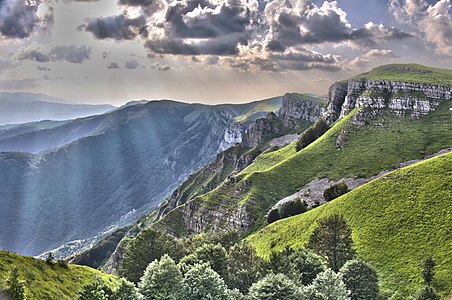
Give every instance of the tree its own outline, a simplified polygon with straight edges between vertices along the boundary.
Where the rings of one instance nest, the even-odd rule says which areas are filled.
[[[291,269],[293,273],[293,280],[300,283],[305,286],[311,284],[318,274],[324,272],[325,268],[320,257],[314,253],[310,251],[304,249],[294,250],[296,251],[289,255],[289,260],[291,265]]]
[[[279,212],[278,208],[271,209],[267,216],[267,220],[268,224],[270,224],[280,219],[281,218]]]
[[[352,248],[353,241],[351,236],[352,232],[350,227],[347,224],[344,218],[338,214],[334,214],[318,221],[318,226],[310,237],[307,247],[326,259],[329,267],[333,269],[336,273],[345,263],[345,262],[353,258],[354,254],[354,250]]]
[[[340,270],[342,277],[343,281],[347,288],[351,293],[351,300],[377,300],[379,296],[378,276],[375,270],[368,264],[358,259],[354,259],[347,262]]]
[[[263,262],[257,255],[255,249],[245,244],[237,244],[230,249],[227,263],[226,282],[229,288],[237,288],[241,293],[246,293],[252,284],[262,277],[263,269]]]
[[[15,267],[15,268],[11,270],[10,275],[6,282],[7,286],[7,291],[10,296],[13,300],[21,300],[25,299],[25,294],[24,287],[23,283],[19,280],[19,272],[17,267]]]
[[[282,204],[279,209],[279,214],[281,218],[285,218],[299,214],[307,211],[307,206],[306,202],[301,200],[300,198],[297,198],[291,201],[288,201]]]
[[[124,256],[120,263],[119,270],[119,274],[129,280],[137,284],[142,276],[146,268],[152,261],[160,259],[164,254],[167,254],[174,259],[177,259],[181,257],[180,245],[174,238],[167,234],[158,230],[150,228],[143,231],[133,240],[128,244],[124,252]]]
[[[326,189],[325,190],[323,194],[324,197],[326,201],[330,201],[348,192],[349,190],[348,186],[345,181],[342,181],[338,183],[333,185],[332,185]]]
[[[274,274],[278,274],[279,273],[290,276],[292,275],[292,267],[290,259],[290,255],[294,253],[293,249],[289,247],[287,247],[281,251],[277,251],[271,252],[270,256],[268,260],[265,265],[266,269]]]
[[[51,252],[49,252],[46,258],[46,263],[51,264],[53,264],[54,260],[53,253]]]
[[[424,266],[422,271],[421,273],[423,277],[424,281],[424,284],[429,287],[431,287],[434,279],[435,273],[435,268],[436,264],[432,257],[428,257],[424,262]]]
[[[300,299],[301,295],[299,290],[291,279],[286,276],[282,274],[269,274],[250,287],[248,298],[250,300],[296,300]]]
[[[179,299],[179,290],[182,280],[182,275],[175,263],[168,255],[164,255],[159,261],[155,260],[149,264],[139,284],[139,291],[145,300],[175,300]]]
[[[99,278],[95,278],[97,279],[87,284],[83,285],[82,290],[80,291],[78,299],[81,300],[109,300],[113,293],[111,289]]]
[[[185,274],[182,282],[181,295],[179,299],[190,300],[229,300],[230,294],[223,280],[218,273],[212,270],[209,264],[197,264]]]
[[[327,131],[328,131],[329,127],[325,120],[321,117],[315,124],[303,132],[296,144],[296,150],[297,152],[304,148],[313,142]]]
[[[120,285],[114,293],[111,299],[114,300],[140,300],[139,295],[137,289],[134,284],[122,278],[120,282]]]
[[[204,244],[204,245],[196,249],[193,254],[190,255],[183,258],[181,261],[183,263],[187,266],[192,266],[196,264],[206,263],[210,264],[211,268],[216,272],[224,279],[227,267],[228,255],[225,248],[220,244]]]
[[[346,287],[342,279],[342,275],[339,273],[335,273],[332,269],[328,269],[323,272],[319,274],[310,286],[306,289],[307,299],[314,300],[347,300],[351,298],[349,296],[350,292]]]

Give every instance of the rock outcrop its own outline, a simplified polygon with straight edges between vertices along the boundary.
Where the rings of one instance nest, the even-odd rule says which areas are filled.
[[[354,79],[344,82],[337,82],[330,87],[328,95],[328,104],[323,108],[322,114],[330,124],[345,116],[351,111],[356,108],[364,108],[373,111],[383,109],[390,109],[399,115],[403,115],[407,114],[414,118],[422,116],[434,110],[442,100],[449,100],[452,96],[452,86],[430,85],[411,82],[364,79]]]

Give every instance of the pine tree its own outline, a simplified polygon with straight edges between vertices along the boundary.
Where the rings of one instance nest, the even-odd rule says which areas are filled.
[[[318,221],[318,226],[310,237],[307,247],[326,259],[329,267],[333,269],[336,273],[345,263],[345,262],[353,258],[354,254],[354,250],[352,248],[353,241],[351,236],[352,232],[350,227],[347,224],[345,220],[341,215],[335,214]]]
[[[149,264],[139,284],[139,291],[145,300],[175,300],[179,299],[179,290],[182,280],[182,275],[175,263],[168,255],[164,255],[159,261],[155,260]]]
[[[7,285],[7,291],[10,296],[13,300],[21,300],[25,299],[25,294],[24,287],[23,283],[19,280],[19,272],[17,267],[13,269],[12,269],[9,277],[6,283]]]
[[[424,262],[424,266],[422,272],[421,271],[424,280],[424,284],[429,287],[431,287],[435,274],[435,268],[436,264],[432,257],[428,257]]]

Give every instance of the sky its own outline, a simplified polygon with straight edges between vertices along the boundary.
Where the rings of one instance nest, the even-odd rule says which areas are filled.
[[[108,103],[120,105],[130,100],[149,99],[172,99],[189,102],[216,103],[238,103],[268,98],[290,92],[326,94],[329,86],[336,81],[345,79],[379,65],[391,63],[416,63],[452,69],[452,0],[348,0],[326,1],[290,0],[0,0],[0,91],[21,91],[41,93],[79,103]]]

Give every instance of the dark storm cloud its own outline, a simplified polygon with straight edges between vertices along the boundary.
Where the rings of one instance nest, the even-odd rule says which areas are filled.
[[[82,46],[78,47],[74,45],[62,46],[57,46],[53,47],[48,53],[43,53],[36,49],[30,49],[21,51],[18,55],[18,59],[21,60],[27,59],[36,61],[40,62],[59,61],[66,61],[71,63],[80,64],[86,60],[90,60],[91,49],[90,47]]]
[[[130,18],[124,14],[120,14],[122,15],[110,16],[102,18],[98,18],[89,20],[88,24],[81,26],[80,29],[90,32],[98,39],[132,40],[136,37],[141,34],[147,33],[146,24],[146,20],[145,16],[140,16],[136,18]]]
[[[30,36],[39,21],[37,14],[36,15],[40,1],[25,0],[0,0],[0,32],[3,37],[8,38],[26,38]]]

